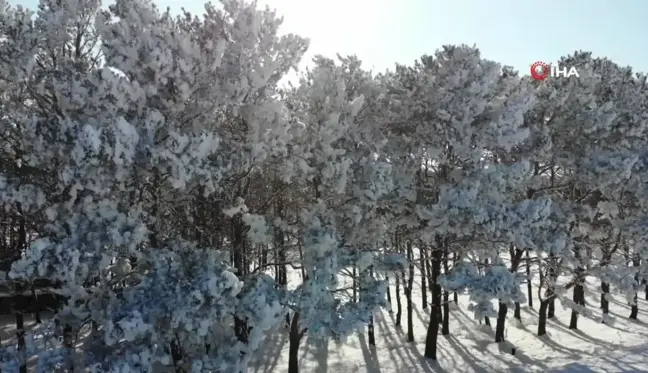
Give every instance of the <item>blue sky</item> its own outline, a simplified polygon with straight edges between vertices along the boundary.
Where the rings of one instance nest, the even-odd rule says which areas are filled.
[[[648,72],[648,0],[493,0],[489,1],[467,0],[259,0],[259,4],[266,4],[277,9],[285,18],[283,30],[311,38],[310,56],[316,53],[332,56],[337,52],[344,54],[357,54],[369,69],[382,70],[392,67],[395,62],[409,63],[426,53],[431,54],[443,44],[474,43],[481,49],[484,57],[511,65],[526,74],[534,61],[555,62],[559,57],[577,49],[588,50],[599,56],[606,56],[623,65],[632,65],[636,70]],[[174,8],[185,7],[194,12],[201,11],[204,0],[159,0],[157,5]],[[9,0],[29,6],[38,0],[23,1]]]

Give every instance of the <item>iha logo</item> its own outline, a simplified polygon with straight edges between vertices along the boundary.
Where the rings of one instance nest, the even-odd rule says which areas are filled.
[[[530,73],[533,79],[540,81],[545,80],[550,77],[573,77],[571,76],[579,77],[579,73],[575,67],[570,67],[554,65],[545,63],[546,62],[538,61],[532,64],[530,69]]]

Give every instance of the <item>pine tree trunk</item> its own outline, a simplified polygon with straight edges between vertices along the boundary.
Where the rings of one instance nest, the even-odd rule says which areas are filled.
[[[526,251],[526,270],[527,284],[528,302],[528,306],[533,309],[533,297],[532,282],[531,265],[530,254],[528,248]]]
[[[631,319],[637,319],[638,317],[638,292],[635,292],[633,300],[633,303],[631,307],[631,313],[629,317]],[[636,268],[640,266],[640,259],[636,253],[633,256],[633,267],[635,267]],[[640,282],[638,274],[636,275],[635,276],[635,280],[638,284]]]
[[[443,314],[441,335],[450,335],[449,324],[449,315],[450,311],[449,304],[449,292],[446,290],[444,290],[443,295]],[[445,274],[449,274],[449,263],[448,265],[449,256],[448,249],[446,245],[444,248],[443,269]]]
[[[579,283],[574,286],[572,299],[577,306],[585,306],[584,297],[584,289],[583,285]],[[579,312],[573,309],[572,308],[569,329],[578,329],[578,318]]]
[[[551,319],[555,317],[555,299],[553,296],[549,302],[547,316],[550,320]]]
[[[299,361],[298,357],[299,347],[300,343],[304,333],[300,330],[299,322],[300,316],[300,312],[294,312],[293,315],[290,327],[289,340],[289,350],[288,369],[288,373],[299,373],[299,367],[298,363]]]
[[[370,316],[368,326],[368,341],[370,346],[374,346],[376,345],[375,340],[374,321],[374,317],[373,312]],[[374,279],[374,274],[373,267],[369,267],[369,276]]]
[[[35,288],[32,284],[31,289],[31,291],[32,297],[37,305],[35,308],[34,312],[35,320],[37,324],[41,324],[42,323],[41,312],[40,314],[41,308],[39,307],[41,307],[39,303],[37,294],[35,290]]]
[[[19,311],[15,311],[16,333],[18,345],[18,354],[20,366],[19,367],[19,373],[27,373],[27,360],[26,343],[25,336],[24,319],[23,314]]]
[[[550,301],[548,300],[540,300],[539,316],[538,325],[537,335],[540,336],[546,335],[547,314]]]
[[[455,252],[454,255],[454,266],[458,265],[460,263],[461,259],[460,255],[459,254]],[[458,307],[458,294],[455,290],[455,292],[453,292],[453,300],[457,307]]]
[[[357,286],[358,288],[357,279],[357,270],[355,266],[353,266],[352,271],[352,302],[357,302],[358,298],[357,297]]]
[[[425,249],[419,249],[420,261],[421,270],[420,271],[421,278],[422,304],[422,309],[428,309],[427,279],[427,275],[426,266],[427,261],[425,255]]]
[[[499,302],[499,307],[497,320],[496,325],[495,338],[495,342],[499,343],[505,341],[505,325],[508,308],[507,304],[503,303],[504,302]]]
[[[399,327],[400,325],[401,327],[402,308],[400,292],[400,276],[397,274],[395,274],[396,279],[395,284],[395,292],[397,307],[396,317],[395,322],[395,326]]]
[[[434,247],[431,253],[431,261],[430,265],[431,269],[431,278],[433,285],[431,289],[431,293],[432,301],[430,313],[430,322],[427,330],[424,357],[436,360],[437,358],[437,343],[439,327],[439,313],[441,301],[441,287],[438,283],[438,278],[440,274],[441,270],[442,250],[440,237],[437,237],[437,247]]]
[[[407,256],[409,264],[408,282],[405,290],[407,305],[407,323],[408,327],[407,334],[407,342],[414,342],[413,311],[412,292],[413,288],[414,276],[414,271],[413,248],[410,240],[407,244]]]
[[[391,292],[390,280],[388,276],[386,276],[387,288],[387,301],[389,305],[389,307],[388,311],[390,314],[393,313],[393,305],[392,301]]]
[[[74,364],[74,358],[73,360],[75,350],[73,332],[72,326],[66,323],[63,329],[63,345],[66,350],[66,364],[68,371],[73,372],[75,371]]]
[[[24,317],[21,311],[16,311],[15,315],[16,327],[16,334],[18,342],[18,353],[20,362],[19,373],[27,373],[27,357],[24,322]],[[18,232],[18,238],[16,246],[18,252],[20,252],[26,248],[27,242],[26,221],[19,202],[17,205],[17,210],[20,214]],[[23,290],[21,286],[17,286],[17,290],[18,294],[22,294]]]
[[[237,214],[232,219],[232,262],[237,272],[237,276],[242,282],[249,270],[249,268],[245,259],[245,248],[244,225],[241,214]],[[239,341],[243,343],[248,343],[248,329],[247,320],[234,316],[234,327],[235,333]]]
[[[610,314],[609,313],[609,302],[607,299],[607,295],[609,294],[610,290],[610,286],[608,283],[602,282],[601,285],[602,293],[600,299],[600,308],[601,308],[604,315]]]
[[[283,289],[287,289],[287,260],[285,244],[285,238],[284,233],[281,227],[275,226],[274,231],[275,261],[276,261],[275,270],[277,278],[277,284]],[[282,204],[278,202],[276,209],[276,214],[280,219],[282,215]],[[287,312],[285,318],[285,327],[289,327],[291,322],[290,312]]]
[[[368,326],[368,342],[370,346],[376,346],[375,338],[374,325],[374,317],[375,316],[371,315]]]
[[[433,287],[432,273],[431,268],[431,262],[428,254],[426,269],[426,276],[428,284],[428,291],[431,292]],[[430,303],[432,302],[427,302]]]
[[[549,286],[548,289],[549,298],[549,302],[547,314],[547,318],[552,319],[555,317],[555,298],[553,295],[555,290],[555,286]],[[556,270],[552,264],[547,270],[546,276],[548,277],[555,283],[557,277]],[[549,258],[552,260],[551,265],[555,259],[552,254]]]
[[[511,266],[509,270],[512,273],[516,274],[522,261],[523,255],[525,251],[528,252],[528,250],[515,249],[512,245],[509,250],[510,255],[511,259]],[[497,338],[497,329],[500,328],[502,329],[502,342],[504,339],[504,333],[506,318],[508,307],[506,304],[503,305],[507,307],[503,310],[501,301],[500,304],[498,316],[498,320],[496,328],[496,340]],[[519,302],[515,302],[514,314],[514,318],[521,322],[520,306]],[[502,326],[498,326],[501,322]],[[503,311],[503,317],[501,314]]]
[[[491,325],[490,318],[487,316],[484,317],[484,322],[486,326],[491,327]],[[484,265],[486,268],[489,264],[489,259],[484,259]]]
[[[449,304],[449,292],[444,290],[443,295],[443,314],[442,325],[441,334],[444,335],[448,335],[450,334],[449,325],[449,315],[450,311]]]
[[[629,318],[631,319],[635,319],[635,321],[638,317],[638,297],[636,291],[633,299],[633,303],[631,306],[631,312]]]
[[[573,295],[572,299],[574,303],[578,306],[585,307],[585,298],[583,282],[584,282],[584,274],[585,270],[580,264],[576,269],[576,277],[575,279],[576,283],[573,290]],[[576,309],[572,309],[571,314],[569,329],[578,329],[578,319],[579,313]],[[574,252],[575,258],[580,261],[582,254],[582,249],[576,245]]]
[[[549,304],[550,303],[550,299],[546,297],[544,299],[539,295],[539,299],[540,303],[538,324],[537,335],[540,336],[546,335],[546,328]],[[541,264],[539,264],[539,272],[540,288],[545,284],[545,274],[543,273]],[[548,290],[545,293],[546,296],[549,292]]]

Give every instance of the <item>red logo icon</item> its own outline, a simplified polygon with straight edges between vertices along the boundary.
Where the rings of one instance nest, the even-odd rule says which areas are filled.
[[[549,65],[541,61],[537,61],[531,65],[530,72],[531,76],[536,80],[542,81],[549,77],[550,73],[551,70]]]

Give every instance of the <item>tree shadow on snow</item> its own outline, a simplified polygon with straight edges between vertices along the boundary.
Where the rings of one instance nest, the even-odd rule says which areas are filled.
[[[317,367],[314,371],[314,373],[327,373],[329,368],[328,364],[329,358],[329,339],[324,340],[310,343],[312,347],[312,355],[317,363]],[[307,354],[301,356],[303,360],[303,357]]]
[[[609,302],[614,304],[626,310],[627,310],[627,314],[623,316],[627,318],[630,314],[631,310],[631,306],[626,302],[623,302],[613,298],[611,298]],[[648,311],[645,310],[646,303],[644,302],[647,302],[639,298],[638,303],[639,307],[638,312],[639,315],[647,316],[648,318]]]
[[[284,330],[278,330],[267,337],[256,355],[263,358],[255,364],[254,373],[271,373],[277,370],[278,362],[281,356],[283,347],[287,343],[288,335]]]
[[[629,312],[626,314],[620,314],[617,312],[610,311],[609,314],[612,315],[619,320],[623,320],[629,323],[642,326],[643,327],[648,328],[648,323],[645,322],[640,319],[629,319]]]
[[[428,325],[430,318],[430,307],[423,309],[426,312],[424,313],[417,307],[413,307],[413,310],[418,319],[421,323],[423,325]]]
[[[300,346],[298,364],[300,367],[303,366],[304,359],[309,355],[311,348],[316,343],[314,343],[307,338],[300,344]]]
[[[395,365],[396,371],[412,373],[447,373],[444,369],[436,364],[435,362],[425,358],[419,350],[416,342],[406,342],[404,331],[389,326],[386,319],[382,316],[376,317],[376,321],[380,336],[377,332],[377,337],[381,337],[385,343],[385,347],[378,347],[381,349],[387,349],[389,353],[389,358]],[[392,334],[393,329],[397,335]],[[367,371],[373,373],[373,371],[369,370]]]
[[[513,369],[522,372],[527,370],[523,367],[526,367],[532,366],[541,368],[544,371],[548,370],[548,367],[542,362],[536,359],[531,358],[511,343],[507,341],[505,342],[498,343],[498,348],[501,354],[509,354],[515,359],[520,362],[522,366]],[[515,355],[512,355],[512,348],[516,348]]]
[[[475,373],[486,373],[489,371],[493,371],[495,367],[488,367],[488,369],[478,364],[474,354],[471,354],[453,335],[449,335],[444,337],[454,352],[455,352],[460,356],[462,360],[470,366]],[[460,369],[455,369],[458,371]]]
[[[384,314],[379,315],[384,328],[388,328],[387,330],[391,331],[395,331],[402,343],[406,343],[406,332],[405,328],[407,327],[407,316],[405,311],[401,317],[401,324],[396,326],[396,318],[395,314],[389,313],[389,317],[392,323],[389,327],[387,324],[387,320],[384,318]],[[374,320],[377,321],[378,317]],[[423,324],[426,325],[428,324]]]
[[[585,365],[576,362],[565,365],[564,367],[549,370],[548,373],[597,373],[589,367]]]
[[[648,326],[645,322],[638,320],[634,320],[625,318],[625,321],[630,324],[634,324],[640,326],[639,328],[632,328],[630,325],[630,328],[625,327],[622,323],[605,324],[601,323],[601,327],[611,328],[612,329],[617,330],[621,332],[631,334],[640,335],[648,341],[648,331],[645,330]],[[616,315],[614,316],[618,318],[624,316]]]
[[[558,352],[564,355],[570,359],[580,359],[585,352],[580,350],[570,348],[563,345],[553,340],[550,335],[539,336],[534,332],[524,329],[526,331],[549,348],[554,351]]]
[[[526,305],[528,306],[523,306],[520,308],[522,312],[524,312],[532,315],[535,317],[537,317],[538,313],[539,312],[535,309]]]
[[[492,325],[490,327],[484,324],[482,324],[476,320],[464,310],[458,307],[451,313],[457,321],[459,325],[461,325],[460,329],[468,330],[471,335],[477,335],[473,332],[478,331],[484,336],[489,338],[489,341],[494,342],[494,338],[495,334],[493,329],[495,325],[495,320],[491,319]]]
[[[380,363],[377,357],[375,346],[369,346],[366,340],[364,333],[358,333],[358,337],[364,360],[367,368],[367,372],[376,373],[382,373],[380,366]]]
[[[463,310],[459,309],[453,314],[464,327],[472,325],[469,339],[475,343],[475,348],[484,355],[488,354],[503,364],[508,366],[507,371],[512,372],[524,372],[528,371],[527,367],[532,366],[538,367],[547,370],[547,366],[543,363],[526,355],[519,347],[510,342],[506,341],[498,343],[494,342],[494,330],[484,325],[479,324]],[[502,370],[492,366],[484,367],[478,364],[472,356],[461,344],[455,337],[448,337],[448,341],[453,347],[471,366],[477,372]],[[492,352],[488,347],[496,344],[500,354]],[[507,319],[507,328],[511,327],[511,323],[515,320]],[[479,333],[475,333],[475,327],[481,332],[481,338],[479,338]],[[529,332],[525,326],[518,328],[520,329]],[[514,347],[516,349],[515,355],[511,354]],[[493,324],[496,320],[492,320]],[[480,363],[485,364],[481,360]]]
[[[597,338],[589,335],[585,333],[580,330],[570,329],[561,321],[556,318],[548,320],[550,325],[570,334],[575,337],[580,339],[588,343],[593,344],[598,346],[602,346],[612,350],[623,350],[628,348],[623,345],[614,343]]]

